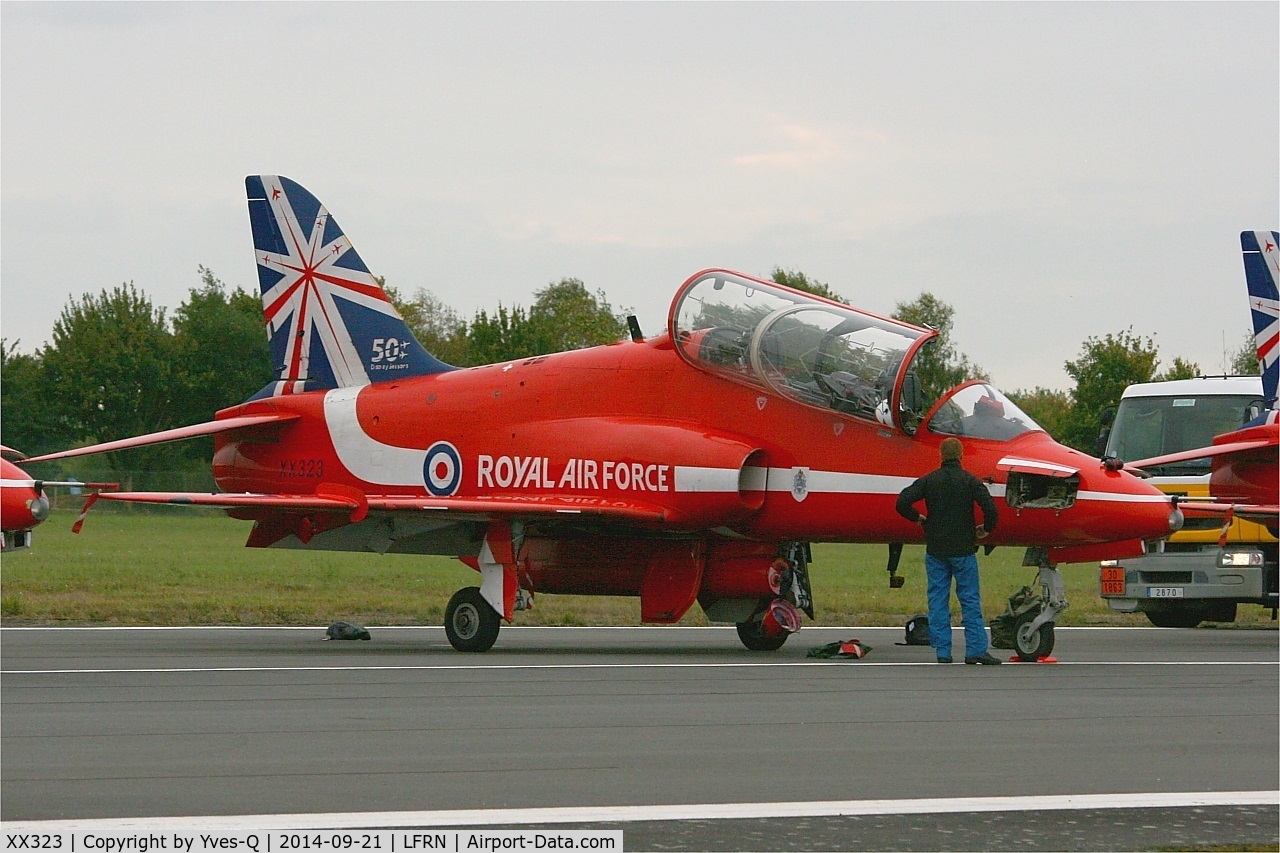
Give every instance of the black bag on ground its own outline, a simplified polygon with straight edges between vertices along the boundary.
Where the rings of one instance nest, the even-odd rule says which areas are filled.
[[[911,646],[930,646],[930,641],[928,616],[923,614],[918,614],[910,619],[905,626],[905,642],[896,644]]]
[[[326,640],[370,640],[371,636],[367,629],[350,623],[340,621],[330,625],[326,632]]]

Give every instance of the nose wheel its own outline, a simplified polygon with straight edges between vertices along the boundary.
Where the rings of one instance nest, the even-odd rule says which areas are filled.
[[[444,625],[448,640],[455,650],[465,652],[484,652],[491,648],[496,641],[500,628],[500,617],[484,598],[477,586],[460,589],[450,600],[446,609]]]
[[[1035,661],[1050,655],[1054,646],[1054,624],[1051,620],[1036,625],[1038,617],[1042,614],[1034,610],[1020,616],[1015,624],[1014,639],[1014,649],[1020,660],[1027,661]]]

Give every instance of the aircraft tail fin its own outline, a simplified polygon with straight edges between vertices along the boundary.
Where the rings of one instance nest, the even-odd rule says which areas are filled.
[[[419,343],[334,218],[313,194],[289,178],[263,175],[245,178],[249,213],[271,355],[279,376],[255,397],[265,397],[352,386],[438,373],[453,369],[430,354]]]
[[[1263,394],[1274,409],[1277,399],[1277,385],[1280,378],[1280,234],[1275,231],[1246,231],[1241,233],[1241,245],[1257,352],[1263,380]]]

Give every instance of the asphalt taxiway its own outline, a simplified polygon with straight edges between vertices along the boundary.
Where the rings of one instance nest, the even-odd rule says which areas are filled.
[[[1147,849],[1163,845],[1276,844],[1280,777],[1280,657],[1275,630],[1058,629],[1057,664],[938,666],[928,648],[899,646],[902,629],[806,629],[775,654],[742,650],[732,629],[636,628],[505,628],[493,650],[480,656],[455,653],[439,628],[374,628],[372,642],[324,642],[324,629],[7,629],[0,632],[0,815],[6,828],[46,821],[176,820],[226,826],[522,825],[563,823],[625,829],[627,849]],[[856,636],[874,649],[863,661],[815,661],[804,656],[811,646]],[[985,798],[971,812],[958,798]]]

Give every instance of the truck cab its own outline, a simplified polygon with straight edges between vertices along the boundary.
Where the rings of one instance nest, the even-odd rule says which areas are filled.
[[[1143,612],[1154,625],[1165,627],[1194,627],[1203,621],[1234,622],[1238,604],[1257,604],[1274,610],[1277,605],[1277,539],[1260,524],[1235,517],[1224,535],[1221,518],[1189,517],[1179,532],[1158,543],[1148,543],[1147,554],[1124,560],[1103,562],[1100,567],[1101,595],[1116,612]],[[1160,456],[1211,445],[1215,436],[1238,429],[1264,411],[1261,377],[1199,377],[1201,378],[1132,385],[1124,391],[1105,445],[1104,456],[1129,461]],[[1150,482],[1166,494],[1194,498],[1208,497],[1211,461],[1204,458],[1144,469],[1153,476]]]

